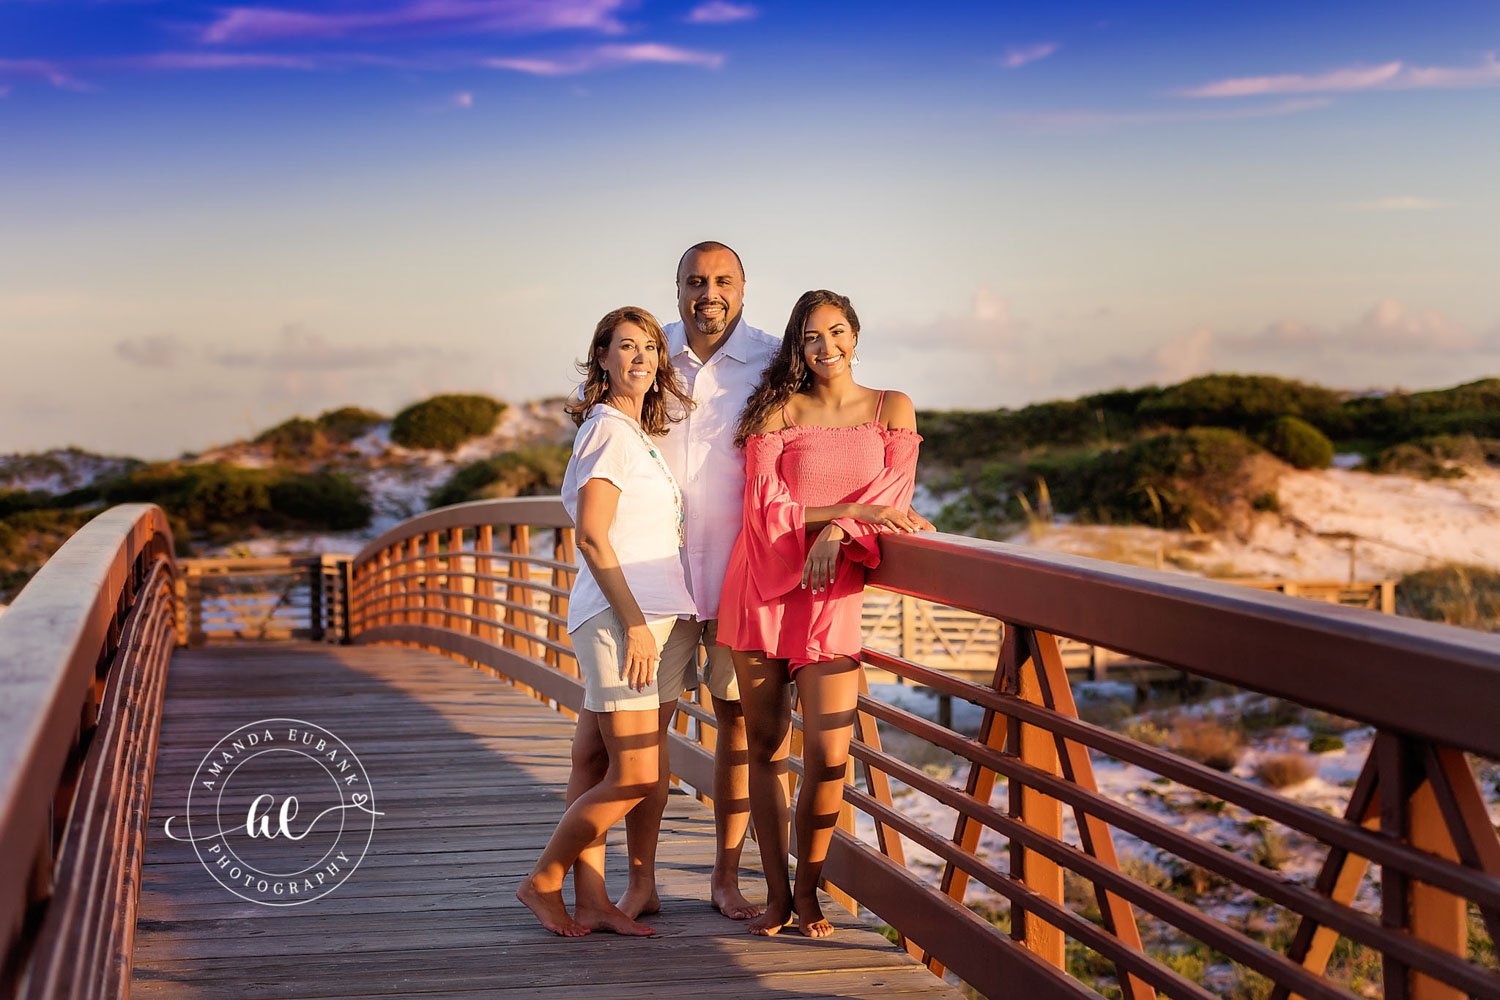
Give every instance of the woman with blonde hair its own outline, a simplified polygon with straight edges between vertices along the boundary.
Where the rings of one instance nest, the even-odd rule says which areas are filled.
[[[719,642],[733,649],[749,744],[750,802],[769,894],[764,915],[748,926],[752,934],[775,935],[796,915],[801,934],[820,938],[834,931],[819,907],[817,888],[840,806],[859,686],[860,620],[865,571],[879,564],[879,534],[917,530],[920,522],[909,512],[919,442],[913,405],[903,393],[860,387],[852,376],[861,324],[848,298],[825,289],[806,292],[795,304],[780,347],[742,413],[737,442],[745,446],[747,481],[742,531],[730,560],[719,609]],[[795,679],[804,722],[804,775],[794,815],[799,859],[794,890],[788,880],[787,806],[782,779],[787,767],[791,682]]]
[[[563,936],[580,936],[596,929],[641,936],[655,932],[617,909],[604,890],[603,853],[605,832],[657,786],[659,776],[657,662],[676,618],[697,612],[684,580],[679,551],[683,538],[683,504],[680,490],[650,436],[667,433],[671,421],[666,396],[675,397],[683,413],[694,404],[679,389],[661,327],[648,311],[630,306],[610,312],[597,324],[586,360],[578,365],[585,378],[577,403],[569,409],[579,428],[563,481],[563,503],[574,522],[580,562],[570,595],[567,627],[586,690],[574,740],[566,810],[534,868],[516,891],[546,929]],[[561,895],[568,868],[574,867],[575,909],[570,916]]]

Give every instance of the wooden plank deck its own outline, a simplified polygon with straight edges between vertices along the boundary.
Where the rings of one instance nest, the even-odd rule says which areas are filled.
[[[506,684],[446,657],[402,648],[248,643],[176,652],[172,661],[143,867],[132,986],[136,998],[231,1000],[423,996],[429,998],[795,997],[960,996],[877,933],[827,900],[824,908],[840,929],[833,937],[814,942],[794,933],[755,939],[711,908],[707,894],[713,851],[711,814],[683,793],[671,796],[663,826],[658,866],[664,911],[649,919],[659,936],[637,940],[598,933],[579,939],[562,939],[543,931],[512,895],[561,813],[572,722]],[[344,740],[365,767],[380,811],[368,853],[348,881],[329,895],[292,907],[267,907],[239,899],[212,880],[190,845],[164,836],[165,818],[183,814],[194,769],[217,740],[240,725],[275,716],[297,718],[323,726]],[[608,873],[612,891],[624,889],[622,833],[612,832]],[[743,881],[753,898],[762,887],[753,843],[747,846]]]

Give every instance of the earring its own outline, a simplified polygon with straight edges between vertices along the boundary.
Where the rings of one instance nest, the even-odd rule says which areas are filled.
[[[851,352],[851,366],[858,365],[860,361],[857,350],[857,349]]]

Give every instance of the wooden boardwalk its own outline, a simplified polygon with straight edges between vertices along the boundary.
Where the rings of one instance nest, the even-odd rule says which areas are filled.
[[[654,939],[627,939],[599,933],[569,941],[544,932],[512,895],[561,812],[573,723],[501,681],[444,657],[402,648],[266,643],[177,651],[172,661],[145,851],[132,987],[139,999],[402,997],[721,997],[770,998],[916,996],[957,998],[960,994],[836,905],[824,901],[839,933],[817,942],[787,932],[773,939],[753,938],[711,908],[707,896],[713,849],[711,815],[688,795],[672,795],[663,826],[658,873],[665,908],[649,921],[659,932]],[[225,734],[256,719],[299,718],[326,728],[345,741],[364,765],[380,811],[367,854],[347,881],[330,894],[294,907],[265,906],[239,899],[215,882],[190,846],[163,835],[165,818],[183,814],[194,772],[206,752]],[[611,836],[609,876],[612,892],[624,887],[623,853],[618,828]],[[761,887],[753,843],[747,847],[743,880],[753,899]]]

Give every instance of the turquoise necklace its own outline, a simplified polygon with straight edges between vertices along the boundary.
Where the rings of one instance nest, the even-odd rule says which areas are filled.
[[[639,422],[621,410],[620,412],[631,420],[632,426],[642,441],[651,457],[657,464],[668,481],[673,493],[676,517],[676,532],[679,549],[685,546],[685,507],[680,487],[657,447],[652,442],[641,427]]]

